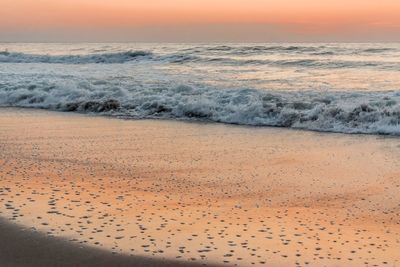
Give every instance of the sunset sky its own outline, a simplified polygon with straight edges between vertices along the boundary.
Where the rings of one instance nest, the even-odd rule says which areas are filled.
[[[189,42],[230,41],[257,42],[290,41],[400,41],[400,0],[269,0],[124,0],[2,0],[0,11],[0,41],[146,41]]]

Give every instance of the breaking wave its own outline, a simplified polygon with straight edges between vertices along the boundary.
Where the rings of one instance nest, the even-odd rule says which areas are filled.
[[[63,55],[31,54],[19,52],[0,51],[0,63],[30,63],[65,64],[119,64],[142,61],[149,61],[159,63],[185,64],[192,63],[237,66],[269,66],[289,68],[303,67],[313,69],[323,68],[327,69],[348,68],[376,68],[382,70],[392,70],[396,71],[400,70],[400,64],[396,57],[392,57],[384,61],[377,60],[373,58],[366,60],[331,58],[329,56],[346,53],[350,55],[384,53],[398,50],[390,48],[369,48],[349,50],[338,47],[333,48],[322,46],[315,47],[301,46],[212,46],[210,47],[196,47],[168,53],[157,54],[151,51],[132,51],[132,50],[120,52],[94,53],[79,55]],[[294,54],[301,57],[289,58],[249,58],[249,56],[268,55],[268,53],[276,53],[280,55],[287,53]]]
[[[334,132],[400,135],[400,60],[400,45],[394,44],[280,44],[36,44],[0,44],[0,106],[40,108],[52,110],[98,114],[136,119],[151,118],[206,121],[245,125],[282,127]]]
[[[29,54],[17,52],[0,51],[0,63],[47,63],[70,64],[97,64],[101,63],[106,64],[110,64],[123,63],[139,59],[140,58],[147,58],[151,57],[152,53],[144,51],[132,51],[109,53],[97,54],[75,55],[51,55]]]
[[[196,120],[234,124],[260,126],[274,126],[332,132],[400,135],[400,92],[331,92],[309,91],[286,92],[244,89],[225,90],[210,88],[197,88],[186,86],[148,89],[139,87],[126,88],[116,87],[103,82],[100,87],[86,87],[75,84],[49,84],[45,83],[26,86],[15,86],[11,87],[0,83],[0,106],[41,108],[53,110],[86,113],[91,113],[137,119],[152,118],[187,120]]]

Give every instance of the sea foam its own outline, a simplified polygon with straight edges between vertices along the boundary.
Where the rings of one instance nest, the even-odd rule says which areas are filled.
[[[153,90],[143,88],[127,89],[119,88],[107,89],[103,86],[99,88],[67,88],[63,85],[47,85],[8,89],[3,86],[0,87],[0,106],[43,108],[53,110],[99,114],[137,119],[152,118],[194,120],[256,126],[273,126],[334,132],[400,135],[400,92],[327,92],[305,91],[299,92],[281,92],[249,89],[221,90],[209,88],[197,88],[182,86]]]
[[[0,105],[4,107],[25,107],[74,112],[88,113],[136,119],[151,118],[204,121],[257,126],[272,126],[332,132],[400,135],[400,60],[400,46],[396,44],[226,44],[222,45],[142,44],[0,44]]]

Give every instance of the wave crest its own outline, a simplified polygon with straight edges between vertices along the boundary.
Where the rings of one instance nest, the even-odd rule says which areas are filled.
[[[95,54],[79,55],[48,55],[30,54],[4,51],[0,51],[0,63],[47,63],[70,64],[99,64],[97,63],[110,64],[123,63],[135,60],[139,58],[148,58],[152,56],[152,52],[140,51],[130,51],[110,53]]]
[[[81,86],[77,83],[64,85],[56,84],[42,84],[10,88],[4,85],[0,85],[0,106],[44,108],[54,110],[92,113],[138,119],[145,118],[152,118],[197,120],[245,125],[262,126],[274,126],[332,132],[400,135],[400,92],[322,92],[315,91],[297,92],[280,92],[245,89],[237,90],[224,90],[209,88],[195,88],[187,86],[180,86],[168,88],[149,89],[143,88],[117,88],[104,82],[100,87],[90,88]]]

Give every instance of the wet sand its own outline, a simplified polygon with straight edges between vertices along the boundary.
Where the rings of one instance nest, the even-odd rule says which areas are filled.
[[[119,267],[129,267],[133,266],[142,267],[183,267],[187,266],[194,267],[204,265],[176,261],[176,260],[153,259],[146,257],[133,256],[114,254],[110,251],[105,250],[83,245],[77,245],[62,238],[49,236],[25,227],[10,223],[0,219],[0,235],[2,242],[0,242],[0,266],[11,267],[22,267],[26,266],[33,267],[56,266],[61,267],[68,267],[72,266],[76,267],[85,266],[108,267],[112,266]]]
[[[145,120],[131,121],[25,109],[0,109],[0,216],[8,221],[27,227],[32,227],[42,235],[62,240],[75,247],[98,248],[120,255],[165,260],[177,260],[182,263],[219,264],[230,266],[400,266],[400,138],[386,138],[374,136],[328,134],[282,129],[230,126],[226,125]]]

